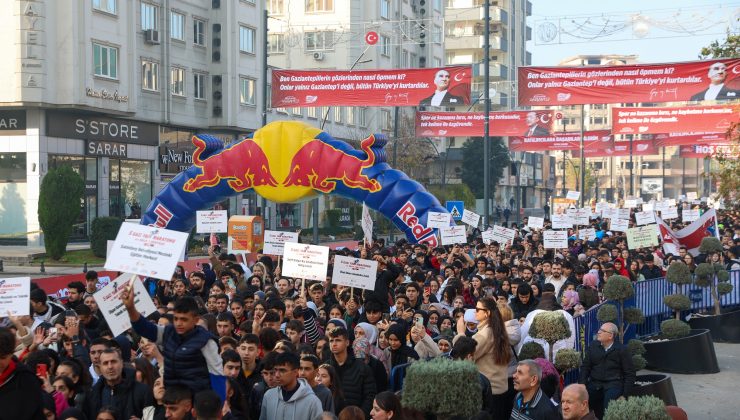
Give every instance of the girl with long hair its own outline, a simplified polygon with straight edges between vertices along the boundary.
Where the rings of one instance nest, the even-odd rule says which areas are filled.
[[[319,366],[316,376],[316,381],[322,384],[331,391],[335,407],[344,406],[343,393],[341,389],[341,383],[338,375],[334,367],[327,363],[326,363]]]

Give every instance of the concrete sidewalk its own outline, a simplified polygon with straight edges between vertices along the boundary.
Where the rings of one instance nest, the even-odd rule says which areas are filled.
[[[716,374],[694,375],[671,374],[673,386],[678,404],[687,414],[689,419],[712,419],[723,420],[740,418],[740,405],[737,399],[738,391],[736,387],[740,384],[740,344],[715,343],[715,350],[718,360],[720,372]],[[643,370],[638,374],[657,373],[651,371]]]
[[[33,266],[23,265],[10,265],[4,264],[4,270],[0,272],[0,278],[6,277],[8,278],[29,276],[33,279],[48,277],[82,273],[82,266],[45,266],[45,273],[41,273],[38,265]],[[88,266],[88,270],[102,271],[104,270],[102,266]]]

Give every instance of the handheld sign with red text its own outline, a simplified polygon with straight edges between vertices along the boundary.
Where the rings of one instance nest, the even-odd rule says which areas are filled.
[[[114,244],[104,266],[108,270],[130,273],[170,281],[173,274],[187,243],[188,234],[186,233],[130,223],[123,223],[118,233]]]

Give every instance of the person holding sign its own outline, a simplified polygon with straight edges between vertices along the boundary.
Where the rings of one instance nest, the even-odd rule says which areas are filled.
[[[225,395],[225,378],[219,353],[218,343],[209,332],[198,324],[199,315],[198,306],[194,298],[187,296],[176,300],[174,308],[174,322],[166,326],[159,326],[141,316],[135,307],[133,288],[131,287],[121,296],[135,332],[163,348],[164,363],[164,379],[166,388],[172,385],[184,385],[196,392],[209,389],[213,389],[221,395]]]

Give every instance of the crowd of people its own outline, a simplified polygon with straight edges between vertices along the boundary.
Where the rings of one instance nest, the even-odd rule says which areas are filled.
[[[670,262],[679,261],[693,267],[704,258],[740,269],[740,225],[737,212],[719,212],[720,235],[726,252],[695,257],[682,248],[678,255],[667,255],[659,248],[629,250],[624,234],[607,231],[606,221],[594,219],[598,239],[586,241],[571,237],[568,250],[544,249],[540,232],[519,226],[513,244],[483,243],[478,231],[470,235],[468,243],[434,247],[401,240],[390,245],[378,240],[371,245],[331,251],[326,281],[304,281],[283,276],[276,258],[260,254],[253,265],[210,247],[210,263],[189,274],[179,266],[170,282],[146,278],[144,283],[159,311],[144,317],[137,310],[132,293],[124,293],[124,304],[133,325],[128,332],[114,337],[96,303],[97,273],[88,271],[85,282],[70,282],[66,299],[58,303],[34,284],[30,296],[31,316],[5,317],[0,326],[0,419],[93,420],[170,419],[417,419],[426,415],[402,406],[396,379],[405,365],[438,357],[468,360],[481,372],[482,405],[477,419],[590,419],[601,417],[610,400],[627,396],[636,375],[613,324],[604,323],[585,356],[580,383],[562,388],[558,372],[546,358],[519,359],[519,352],[527,337],[527,326],[536,311],[560,311],[574,318],[602,301],[601,289],[612,275],[623,275],[635,282],[661,277]],[[349,255],[378,261],[377,281],[373,290],[352,289],[331,283],[333,255]],[[674,230],[682,226],[680,219],[674,221]]]

